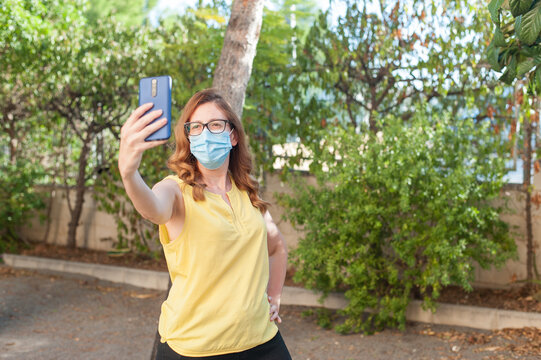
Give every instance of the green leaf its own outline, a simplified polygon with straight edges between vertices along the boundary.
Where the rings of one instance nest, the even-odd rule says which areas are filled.
[[[493,70],[497,71],[501,71],[502,69],[501,65],[499,63],[499,48],[495,47],[494,44],[494,39],[489,45],[487,49],[487,60],[491,66]]]
[[[488,4],[488,9],[490,13],[492,21],[498,26],[500,25],[500,21],[499,17],[500,9],[502,5],[504,2],[504,0],[493,0]]]
[[[535,46],[527,47],[529,46],[525,46],[521,48],[521,53],[527,57],[534,57],[540,55],[541,55],[541,46]]]
[[[519,40],[524,43],[529,45],[533,44],[536,40],[538,36],[541,31],[541,2],[538,2],[535,7],[525,14],[523,15],[522,24],[519,34]]]
[[[510,0],[509,3],[512,15],[515,17],[519,16],[524,14],[529,11],[534,0]]]
[[[537,94],[541,94],[541,68],[538,67],[535,71],[535,80],[536,86],[535,88],[537,92]],[[541,148],[540,149],[541,151]]]
[[[535,66],[534,60],[531,58],[529,58],[519,63],[517,67],[517,78],[521,78]]]
[[[541,63],[541,57],[537,56],[539,57],[532,58],[528,58],[525,60],[518,63],[517,70],[517,78],[521,78],[527,73],[534,67]]]
[[[517,62],[516,55],[512,55],[509,63],[506,70],[502,76],[499,79],[507,84],[511,84],[514,80],[516,78],[517,72]]]
[[[515,21],[515,27],[514,25],[515,30],[515,34],[517,38],[518,37],[520,33],[522,26],[522,15],[520,16],[518,16]]]
[[[493,40],[495,47],[504,47],[507,45],[503,34],[499,27],[495,29]]]

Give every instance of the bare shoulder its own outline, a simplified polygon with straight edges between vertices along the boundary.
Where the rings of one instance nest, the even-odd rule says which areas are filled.
[[[160,210],[160,217],[158,221],[159,224],[165,224],[183,214],[183,196],[178,184],[175,180],[166,178],[157,183],[153,186],[152,191],[156,196],[158,203],[158,207]]]
[[[176,181],[170,178],[167,178],[160,181],[153,186],[152,190],[155,192],[165,193],[171,195],[183,196],[180,190],[179,185]]]

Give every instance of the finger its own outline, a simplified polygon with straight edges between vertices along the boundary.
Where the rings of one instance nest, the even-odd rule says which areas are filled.
[[[124,124],[121,129],[121,138],[124,138],[130,134],[134,125],[146,111],[150,110],[153,106],[153,104],[151,103],[147,103],[142,105],[132,112],[132,113],[128,119]],[[140,128],[135,130],[139,132]]]
[[[143,151],[159,146],[167,143],[169,141],[167,140],[161,140],[157,141],[146,141],[142,147]]]
[[[145,103],[134,110],[129,117],[125,124],[131,125],[133,123],[141,117],[145,112],[149,110],[153,107],[153,103]]]
[[[150,135],[163,127],[167,124],[167,120],[166,118],[162,118],[151,124],[147,126],[139,132],[139,136],[144,139]]]
[[[274,312],[270,317],[270,321],[278,321],[276,322],[280,323],[282,322],[281,318],[278,313],[279,312]]]
[[[141,131],[142,129],[146,127],[151,123],[158,118],[163,114],[163,110],[156,110],[151,112],[150,112],[145,115],[137,120],[136,121],[133,125],[133,129],[137,132]]]

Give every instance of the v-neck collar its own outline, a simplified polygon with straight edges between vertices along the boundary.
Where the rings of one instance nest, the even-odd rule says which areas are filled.
[[[208,190],[205,189],[205,195],[210,195],[211,197],[216,199],[216,200],[224,202],[226,206],[228,206],[233,212],[233,203],[234,199],[237,189],[235,182],[232,177],[228,174],[229,177],[231,182],[231,189],[225,193],[229,201],[229,203],[223,198],[221,194],[217,194]]]

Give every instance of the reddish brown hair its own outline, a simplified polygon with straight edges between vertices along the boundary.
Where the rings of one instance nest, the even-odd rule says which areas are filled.
[[[247,192],[253,206],[259,209],[263,213],[267,210],[269,203],[261,199],[258,194],[259,188],[259,184],[255,178],[251,175],[252,169],[252,158],[247,145],[245,133],[241,122],[229,104],[217,90],[212,88],[200,91],[192,96],[183,109],[179,120],[176,125],[174,130],[175,134],[176,146],[175,152],[170,156],[167,165],[173,171],[187,184],[193,186],[193,197],[195,201],[201,201],[205,199],[204,190],[206,186],[202,181],[202,176],[198,168],[196,159],[191,153],[189,140],[184,128],[185,123],[190,121],[193,114],[198,107],[207,103],[213,103],[220,109],[231,123],[233,128],[237,133],[238,143],[231,149],[228,169],[238,188]]]

